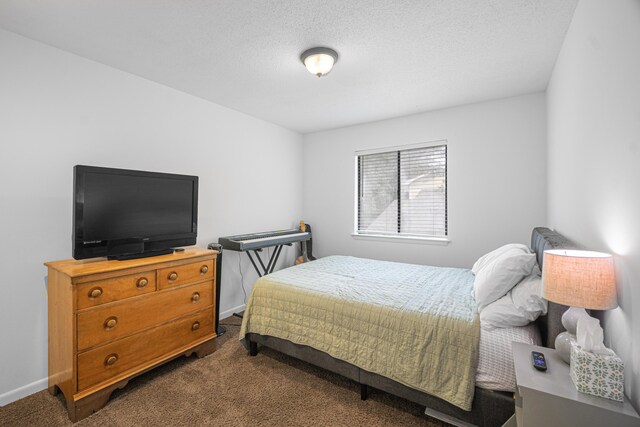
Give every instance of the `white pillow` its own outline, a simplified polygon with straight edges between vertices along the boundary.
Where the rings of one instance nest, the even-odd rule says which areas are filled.
[[[501,254],[481,268],[476,275],[474,283],[474,295],[479,312],[488,305],[504,295],[516,285],[521,280],[525,277],[531,274],[533,269],[536,264],[536,258],[535,254],[529,253],[525,253],[519,248],[511,248]]]
[[[481,327],[486,330],[491,330],[497,328],[504,328],[521,326],[525,326],[547,312],[547,302],[542,296],[542,281],[540,275],[534,274],[525,278],[508,293],[501,298],[485,307],[480,314]]]
[[[523,244],[515,243],[511,244],[507,244],[496,249],[484,255],[477,260],[474,264],[472,268],[472,272],[474,275],[478,273],[478,271],[504,253],[512,249],[520,249],[524,253],[532,253],[529,247]]]
[[[534,273],[524,279],[510,291],[513,303],[518,309],[534,316],[531,320],[535,320],[539,315],[543,315],[547,313],[547,302],[543,297],[543,290],[542,279],[539,275]]]

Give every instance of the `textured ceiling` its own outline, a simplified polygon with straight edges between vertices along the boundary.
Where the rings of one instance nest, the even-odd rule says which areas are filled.
[[[251,0],[207,1],[185,0],[0,0],[0,27],[96,61],[143,77],[268,121],[305,133],[446,107],[544,90],[546,86],[578,0],[399,0],[391,1],[337,0],[307,1]],[[304,49],[324,44],[338,51],[340,58],[331,74],[319,79],[307,72],[298,59]]]

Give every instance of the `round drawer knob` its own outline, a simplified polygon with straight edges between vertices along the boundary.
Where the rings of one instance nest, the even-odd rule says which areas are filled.
[[[115,317],[109,317],[104,323],[104,324],[105,329],[113,329],[117,324],[117,318]]]
[[[192,331],[195,331],[199,329],[200,327],[200,322],[197,321],[193,323],[192,327]]]
[[[148,283],[148,279],[145,277],[141,277],[143,278],[138,279],[137,283],[137,287],[140,288],[144,288]]]
[[[170,281],[171,279],[172,281],[177,279],[178,277],[178,276],[177,272],[173,272],[171,273],[170,273],[168,277]]]
[[[117,361],[118,359],[118,355],[114,353],[115,354],[111,354],[105,358],[105,365],[110,366],[114,365]]]
[[[100,297],[103,293],[103,292],[102,288],[98,287],[97,288],[93,288],[89,293],[89,296],[92,298],[96,298]]]
[[[194,303],[200,300],[200,294],[197,292],[195,292],[192,296],[192,302],[194,302]]]
[[[202,274],[206,274],[208,271],[209,270],[207,265],[203,265],[200,270],[201,275]]]

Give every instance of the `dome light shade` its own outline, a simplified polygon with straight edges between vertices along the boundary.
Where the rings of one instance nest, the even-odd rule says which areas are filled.
[[[329,73],[338,59],[338,55],[336,51],[332,49],[324,47],[317,47],[306,50],[302,53],[300,57],[301,60],[309,72],[319,77],[321,77]]]

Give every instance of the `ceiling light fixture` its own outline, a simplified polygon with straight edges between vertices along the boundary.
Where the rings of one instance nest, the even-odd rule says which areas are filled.
[[[309,72],[319,77],[321,77],[329,73],[338,59],[338,55],[335,50],[325,47],[317,47],[306,50],[302,53],[300,57],[301,60]]]

